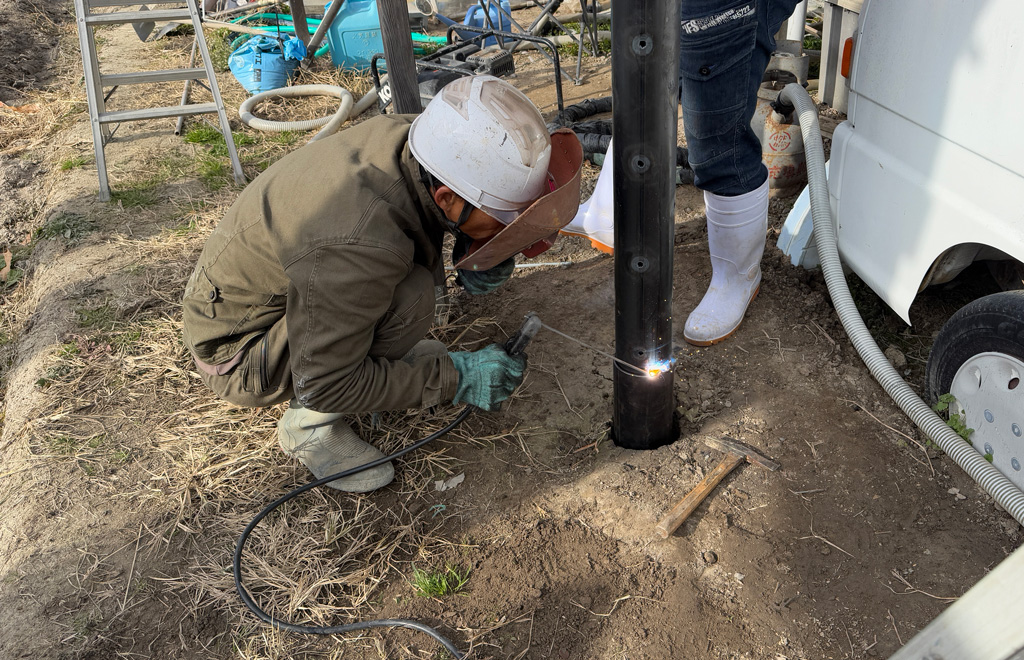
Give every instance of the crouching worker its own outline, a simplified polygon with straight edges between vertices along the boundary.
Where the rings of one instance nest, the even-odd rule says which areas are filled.
[[[277,427],[281,447],[320,478],[384,457],[379,450],[362,440],[342,418],[346,414],[433,406],[449,400],[495,411],[523,380],[525,357],[508,355],[497,343],[475,352],[448,352],[442,343],[424,339],[433,320],[435,284],[443,283],[442,242],[445,230],[454,233],[457,279],[471,294],[489,293],[511,276],[516,252],[533,256],[550,246],[558,230],[576,214],[582,151],[571,130],[549,134],[541,114],[526,96],[504,81],[487,75],[452,81],[419,116],[391,115],[378,116],[293,152],[269,168],[243,191],[207,241],[186,289],[183,302],[184,340],[205,383],[220,397],[239,406],[260,407],[291,401]],[[387,463],[328,484],[346,492],[369,492],[393,480],[393,465]]]

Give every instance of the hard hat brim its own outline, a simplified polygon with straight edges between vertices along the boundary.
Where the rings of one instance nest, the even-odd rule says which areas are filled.
[[[454,267],[461,269],[482,271],[494,267],[516,253],[529,249],[538,243],[547,240],[550,245],[559,230],[568,224],[576,215],[580,201],[580,188],[583,151],[579,141],[572,129],[562,128],[551,134],[551,155],[548,172],[556,188],[538,199],[512,221],[500,232],[477,249],[464,256]]]

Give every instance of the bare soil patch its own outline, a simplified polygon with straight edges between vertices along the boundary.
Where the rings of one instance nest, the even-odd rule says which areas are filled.
[[[528,379],[501,414],[473,414],[455,432],[398,462],[396,483],[368,496],[312,492],[268,518],[254,534],[245,557],[245,582],[263,608],[289,620],[323,626],[370,618],[413,617],[435,627],[476,658],[862,658],[889,656],[1021,543],[1020,528],[945,457],[921,448],[923,439],[874,382],[839,325],[820,274],[791,267],[773,244],[792,199],[773,199],[762,289],[735,338],[703,350],[682,342],[682,323],[711,278],[701,194],[690,186],[677,188],[674,288],[680,441],[649,453],[624,450],[611,444],[612,371],[609,359],[543,329],[531,346]],[[84,95],[65,4],[0,1],[0,9],[27,25],[58,24],[30,53],[0,25],[0,83],[20,74],[23,84],[0,86],[0,101],[41,106],[33,115],[0,115],[1,240],[11,252],[14,277],[2,287],[0,351],[5,402],[0,465],[0,658],[443,658],[426,636],[399,630],[322,638],[275,632],[257,622],[238,600],[229,570],[235,539],[260,508],[309,478],[277,448],[274,427],[281,409],[239,410],[214,399],[194,372],[180,341],[180,294],[203,241],[236,195],[216,147],[171,136],[172,121],[123,126],[108,150],[116,202],[98,205]],[[566,238],[538,260],[567,265],[519,269],[502,291],[477,299],[452,290],[452,307],[434,335],[469,350],[514,332],[526,312],[602,351],[613,351],[613,260],[576,238]],[[920,389],[930,337],[973,290],[994,285],[981,273],[924,295],[908,329],[859,283],[854,292],[875,337],[905,357],[908,382]],[[654,525],[721,457],[702,440],[724,434],[748,443],[783,466],[776,474],[746,464],[731,474],[671,539],[657,540]],[[387,451],[408,444],[452,420],[458,410],[446,407],[356,418],[362,433]],[[178,66],[188,56],[188,36],[142,44],[127,27],[105,32],[104,58]],[[551,117],[556,107],[550,65],[538,53],[518,54],[516,83]],[[305,136],[269,137],[236,125],[248,175],[304,142]],[[435,570],[448,566],[470,571],[464,591],[443,597],[416,596],[412,569]],[[563,86],[566,104],[610,93],[610,61],[588,56],[582,85]],[[220,78],[229,107],[236,108],[245,93],[227,73]],[[447,491],[435,486],[461,474],[465,480]],[[599,170],[586,167],[590,186]]]

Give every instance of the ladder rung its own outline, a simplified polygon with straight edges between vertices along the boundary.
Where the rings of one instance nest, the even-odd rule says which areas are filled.
[[[101,83],[106,87],[120,85],[150,83],[204,79],[208,76],[204,68],[192,68],[190,69],[178,69],[109,74],[101,74]]]
[[[89,8],[116,7],[136,6],[144,4],[168,4],[172,3],[181,4],[181,0],[85,0]]]
[[[173,9],[171,10],[135,11],[125,12],[116,12],[100,14],[92,14],[85,17],[85,23],[92,25],[102,25],[141,22],[153,21],[152,22],[174,21],[191,22],[191,15],[188,9]]]
[[[130,121],[182,116],[198,114],[213,113],[217,112],[217,103],[203,103],[201,104],[191,104],[109,112],[100,114],[98,119],[101,124]]]

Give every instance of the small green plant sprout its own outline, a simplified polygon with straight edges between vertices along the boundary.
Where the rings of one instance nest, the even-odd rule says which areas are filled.
[[[269,140],[277,144],[284,146],[290,146],[296,143],[302,135],[300,132],[292,131],[281,131],[283,132],[274,133],[269,136]]]
[[[71,627],[76,637],[81,638],[87,637],[97,630],[98,622],[90,613],[79,612],[74,618],[71,623]]]
[[[221,141],[221,134],[219,130],[208,124],[200,123],[187,131],[184,139],[186,143],[199,144],[212,144]]]
[[[143,182],[136,187],[118,191],[111,192],[111,200],[125,208],[145,208],[155,205],[159,200],[159,196],[152,182]]]
[[[105,303],[96,307],[88,308],[81,308],[76,311],[79,327],[93,329],[103,332],[109,332],[114,328],[116,321],[116,311],[110,304]]]
[[[42,389],[47,387],[55,382],[59,382],[68,378],[80,364],[80,350],[76,343],[67,343],[60,346],[56,352],[54,358],[54,364],[48,367],[44,375],[35,382],[36,386]]]
[[[141,327],[130,327],[122,331],[112,333],[109,338],[112,347],[123,353],[132,354],[136,354],[140,349],[139,344],[142,338],[143,332]]]
[[[220,189],[230,181],[231,170],[227,160],[228,152],[224,138],[218,129],[208,124],[197,124],[187,132],[185,139],[187,143],[202,145],[204,149],[198,160],[198,170],[199,178],[212,190]],[[240,133],[232,133],[232,138],[236,147],[254,144],[256,140],[254,137]]]
[[[228,183],[231,171],[228,163],[215,156],[208,154],[199,161],[198,168],[199,177],[210,190],[218,190]]]
[[[970,437],[975,430],[967,427],[965,415],[959,413],[953,412],[956,408],[953,404],[957,404],[956,399],[951,393],[947,393],[940,396],[932,408],[940,417],[944,418],[948,426],[969,443],[973,444]]]
[[[190,129],[185,136],[186,143],[207,145],[211,147],[211,154],[219,156],[227,156],[228,154],[224,139],[219,129],[203,122]],[[256,143],[256,138],[242,133],[233,132],[232,136],[236,147],[247,146]]]
[[[213,67],[216,72],[225,72],[229,70],[229,66],[228,62],[232,49],[230,45],[232,40],[232,33],[226,29],[217,29],[206,35],[207,43]]]
[[[439,598],[461,592],[469,580],[470,569],[457,566],[453,566],[449,564],[443,570],[429,571],[422,570],[414,566],[411,584],[417,596]]]
[[[48,439],[47,444],[52,453],[60,455],[71,456],[76,454],[80,447],[79,441],[70,436],[64,435],[60,435]]]
[[[578,42],[570,42],[560,45],[557,49],[560,55],[566,57],[577,57],[579,50]],[[598,39],[598,55],[605,55],[611,52],[611,39]],[[585,37],[584,42],[583,58],[593,57],[592,45],[589,39]],[[572,24],[565,24],[571,29]]]
[[[822,38],[811,35],[806,35],[803,40],[803,48],[813,50],[820,50],[822,46]]]
[[[62,160],[59,166],[61,171],[66,172],[76,168],[81,167],[89,163],[89,159],[79,155]]]
[[[62,238],[73,244],[95,228],[95,223],[85,216],[76,213],[62,212],[53,216],[35,231],[34,238],[44,240]]]
[[[14,265],[18,257],[9,248],[4,248],[2,252],[3,260],[3,265],[0,269],[0,290],[16,285],[22,278],[25,272]]]

